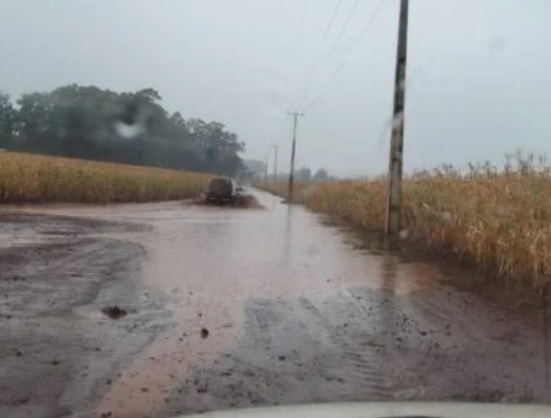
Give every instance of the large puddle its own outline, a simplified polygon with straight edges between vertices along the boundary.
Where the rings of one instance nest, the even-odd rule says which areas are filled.
[[[479,395],[481,400],[534,399],[541,401],[549,399],[542,372],[543,344],[536,330],[472,295],[454,290],[440,283],[441,273],[426,263],[401,263],[395,255],[374,255],[356,249],[349,235],[335,228],[325,226],[320,218],[301,207],[282,205],[279,198],[258,192],[257,197],[264,209],[240,209],[190,206],[179,202],[101,207],[41,207],[39,212],[150,225],[153,229],[112,235],[141,244],[146,250],[143,262],[144,283],[153,290],[161,292],[173,314],[167,331],[158,335],[142,354],[130,362],[97,408],[97,415],[109,410],[113,417],[166,416],[174,413],[260,404],[350,400],[398,399],[470,399]],[[18,211],[37,211],[19,207]],[[283,360],[289,369],[281,368]]]

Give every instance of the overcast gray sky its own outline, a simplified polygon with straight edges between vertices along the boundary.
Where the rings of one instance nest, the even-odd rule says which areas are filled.
[[[280,168],[288,169],[291,123],[285,111],[299,109],[303,96],[307,114],[300,122],[296,164],[325,168],[342,175],[376,174],[386,169],[399,0],[385,0],[377,16],[362,39],[361,35],[381,0],[360,0],[339,42],[335,43],[355,0],[344,0],[331,32],[323,37],[338,0],[0,0],[0,89],[15,96],[30,91],[51,89],[71,82],[116,90],[135,90],[146,87],[158,88],[168,109],[181,111],[184,116],[221,120],[247,143],[246,157],[263,159],[273,143],[280,146]],[[499,162],[504,153],[518,148],[547,153],[551,147],[551,3],[547,0],[411,0],[405,151],[406,169],[428,167],[445,162],[463,164],[471,160],[491,159]],[[319,96],[313,107],[307,106]]]

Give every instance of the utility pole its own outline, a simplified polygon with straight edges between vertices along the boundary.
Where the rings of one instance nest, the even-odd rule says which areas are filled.
[[[288,199],[289,203],[293,203],[294,173],[294,168],[296,145],[296,136],[298,120],[298,117],[305,116],[305,114],[297,112],[288,112],[289,115],[293,116],[293,137],[292,144],[291,159],[289,179],[289,189],[288,191],[289,195]]]
[[[264,183],[265,183],[264,187],[267,187],[268,185],[268,181],[269,163],[269,155],[270,154],[266,153],[265,158],[265,168]]]
[[[274,185],[278,184],[277,183],[278,167],[277,165],[278,161],[278,145],[272,145],[272,146],[274,149]]]
[[[397,239],[401,228],[402,196],[403,151],[404,122],[406,75],[407,49],[408,15],[409,9],[409,0],[401,0],[400,8],[397,53],[395,73],[395,84],[393,118],[389,159],[389,184],[387,212],[385,230],[386,237],[395,240]]]

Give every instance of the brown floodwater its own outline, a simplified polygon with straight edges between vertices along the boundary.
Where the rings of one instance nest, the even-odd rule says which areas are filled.
[[[545,348],[541,328],[533,316],[525,316],[454,286],[454,278],[437,266],[419,261],[404,262],[397,254],[366,250],[353,235],[324,223],[322,218],[299,206],[282,205],[278,197],[254,191],[262,208],[213,207],[179,202],[105,206],[65,205],[5,207],[5,226],[0,229],[0,253],[17,248],[66,248],[61,256],[50,252],[49,274],[98,278],[98,290],[84,301],[63,309],[47,321],[37,313],[34,327],[57,323],[50,335],[76,332],[63,321],[87,325],[77,331],[82,337],[65,346],[65,356],[71,358],[69,368],[63,371],[64,384],[52,377],[59,387],[49,398],[46,389],[33,409],[33,395],[8,403],[9,411],[62,411],[70,416],[161,417],[208,410],[264,405],[367,400],[452,400],[530,402],[551,402],[543,360]],[[11,317],[0,323],[23,342],[30,331],[28,323],[17,330],[26,305],[17,299],[35,300],[46,285],[36,278],[37,291],[17,280],[9,280],[12,310],[0,313]],[[17,359],[0,363],[19,385],[32,384],[32,367],[16,371]],[[100,308],[107,303],[123,307],[129,315],[117,320],[105,318]],[[102,355],[81,353],[85,338],[93,338]],[[15,261],[5,261],[17,275],[33,274]],[[66,292],[51,298],[71,298],[77,291],[65,280]],[[59,347],[47,346],[43,349],[58,352]],[[86,375],[72,371],[87,370]]]

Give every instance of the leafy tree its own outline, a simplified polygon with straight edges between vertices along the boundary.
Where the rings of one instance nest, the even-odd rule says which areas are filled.
[[[310,168],[306,167],[301,167],[296,173],[294,178],[298,181],[307,181],[311,180],[311,176],[312,177]]]
[[[0,96],[0,140],[10,148],[24,151],[135,164],[140,164],[234,175],[244,168],[240,155],[246,146],[235,133],[231,132],[220,122],[206,122],[200,119],[191,118],[186,120],[179,112],[170,115],[161,104],[162,97],[155,89],[148,88],[133,92],[118,93],[93,86],[80,86],[72,84],[48,92],[25,94],[17,101],[19,109],[13,107],[7,95]]]
[[[323,182],[323,181],[327,181],[329,180],[329,176],[328,172],[324,169],[320,169],[314,174],[313,179],[313,180]]]
[[[5,147],[10,145],[13,139],[17,132],[17,112],[14,108],[10,100],[9,95],[3,94],[0,93],[0,147],[4,148]]]

